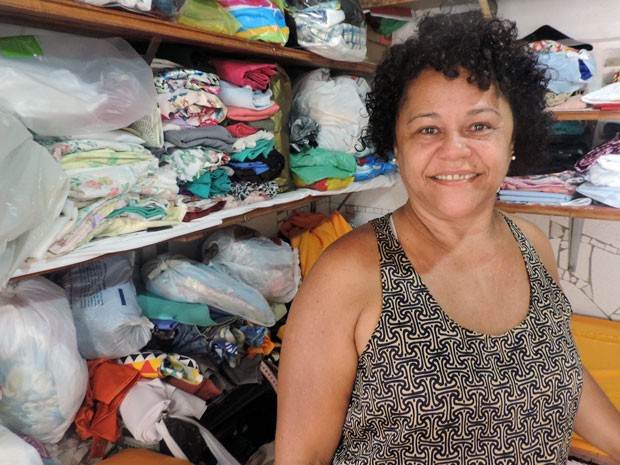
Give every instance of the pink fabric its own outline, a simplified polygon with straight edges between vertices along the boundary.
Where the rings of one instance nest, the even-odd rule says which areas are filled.
[[[259,129],[251,126],[244,123],[237,123],[225,127],[231,135],[238,138],[242,138],[254,134],[259,131]]]
[[[569,194],[575,193],[576,187],[584,179],[576,173],[568,170],[563,172],[544,175],[518,176],[510,177],[505,177],[502,184],[501,189],[508,190],[530,191],[537,192],[547,192]]]
[[[211,59],[210,63],[216,68],[216,72],[220,78],[239,86],[249,86],[254,90],[263,90],[267,89],[269,85],[270,77],[277,74],[276,64],[262,64],[239,60]]]
[[[228,113],[227,117],[231,120],[236,121],[256,121],[266,119],[268,119],[272,116],[279,111],[280,107],[276,104],[266,109],[260,110],[255,110],[238,107],[230,106],[228,108]]]

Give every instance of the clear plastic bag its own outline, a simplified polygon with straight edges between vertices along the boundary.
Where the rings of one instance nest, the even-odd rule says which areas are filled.
[[[123,357],[139,350],[148,343],[151,338],[153,325],[142,313],[137,301],[136,291],[132,281],[133,265],[133,254],[116,255],[74,267],[61,279],[68,297],[76,328],[78,345],[81,355],[87,359]]]
[[[0,328],[4,329],[0,342],[0,384],[3,388],[0,403],[0,422],[19,434],[32,436],[40,441],[54,443],[59,441],[71,424],[84,398],[88,381],[87,364],[78,352],[76,334],[69,306],[63,289],[41,276],[9,285],[0,291]]]
[[[254,230],[240,225],[216,231],[207,237],[202,248],[203,261],[258,290],[271,303],[288,303],[295,297],[301,277],[298,254],[287,243],[282,241],[278,244]]]
[[[241,28],[241,23],[228,11],[224,8],[215,0],[188,0],[182,11],[178,21],[179,23],[223,34],[232,35]]]
[[[289,36],[289,30],[286,24],[284,14],[275,4],[268,0],[218,0],[218,2],[226,11],[230,12],[241,25],[240,29],[234,35],[250,40],[258,40],[285,45]]]
[[[363,11],[358,0],[333,0],[329,1],[303,0],[289,0],[289,6],[291,15],[295,22],[297,41],[300,46],[319,55],[336,60],[355,62],[360,62],[365,59],[367,50],[366,41],[366,27]]]
[[[2,456],[0,456],[0,465],[13,465],[17,464],[22,465],[43,465],[42,459],[36,449],[4,426],[0,425],[0,450],[2,450]]]
[[[164,254],[146,262],[141,269],[142,278],[147,289],[152,292],[162,297],[180,302],[201,303],[263,326],[273,326],[275,322],[275,317],[266,299],[255,289],[242,282],[238,281],[215,267],[192,261],[182,256]]]
[[[90,38],[61,33],[48,34],[8,37],[0,38],[0,108],[16,115],[29,129],[41,135],[64,136],[124,128],[151,112],[158,105],[150,67],[127,42],[120,38]]]
[[[581,50],[577,51],[557,51],[546,53],[539,53],[537,59],[538,65],[546,68],[546,76],[550,79],[547,88],[554,93],[571,93],[579,90],[585,87],[587,83],[596,73],[596,64],[593,56],[587,50]]]
[[[65,173],[58,164],[44,148],[32,140],[32,136],[14,116],[0,113],[0,139],[3,143],[0,147],[0,183],[3,187],[0,191],[0,287],[4,286],[15,271],[36,249],[41,242],[48,236],[63,207],[68,194],[69,184]]]

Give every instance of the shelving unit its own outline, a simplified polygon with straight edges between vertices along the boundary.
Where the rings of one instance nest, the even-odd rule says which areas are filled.
[[[370,63],[345,62],[328,59],[308,51],[260,41],[252,41],[228,35],[220,34],[127,11],[93,6],[73,0],[0,0],[0,22],[95,37],[119,36],[129,40],[148,42],[148,52],[153,54],[161,42],[195,45],[219,55],[241,57],[247,59],[263,59],[289,66],[313,68],[324,67],[356,75],[372,75],[377,65]],[[124,235],[120,238],[107,238],[94,241],[66,255],[25,263],[12,275],[14,280],[47,273],[112,254],[136,249],[171,240],[191,240],[198,237],[208,230],[220,228],[282,211],[288,211],[307,206],[326,196],[382,187],[396,182],[396,176],[376,182],[355,183],[342,191],[323,192],[302,189],[278,195],[274,199],[246,206],[222,210],[197,220],[161,230],[140,232]]]
[[[72,0],[0,0],[0,17],[2,21],[59,31],[90,36],[119,36],[129,40],[147,41],[155,47],[161,42],[170,42],[196,45],[217,54],[268,59],[279,63],[307,67],[325,67],[336,70],[357,74],[369,75],[374,73],[376,64],[363,62],[359,63],[336,61],[322,57],[309,51],[285,47],[278,44],[248,40],[228,35],[211,32],[201,29],[158,19],[134,13],[89,5]]]
[[[568,271],[574,271],[576,267],[581,235],[585,219],[591,219],[611,221],[620,221],[620,209],[606,206],[570,206],[535,204],[524,204],[505,202],[497,202],[497,207],[504,212],[565,217],[569,218],[569,232],[570,230],[568,257]],[[583,120],[594,121],[599,120],[620,119],[620,111],[605,111],[589,109],[582,110],[558,111],[553,112],[554,118],[558,121]]]

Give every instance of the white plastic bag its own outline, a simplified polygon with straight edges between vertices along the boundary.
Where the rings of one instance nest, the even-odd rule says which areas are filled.
[[[220,270],[208,265],[192,261],[179,255],[168,255],[164,254],[146,262],[141,269],[142,277],[146,287],[149,291],[167,299],[182,302],[201,303],[263,326],[273,326],[275,322],[275,317],[268,303],[262,295],[255,289],[242,282],[236,280]]]
[[[149,319],[143,316],[137,301],[135,286],[132,281],[133,263],[133,253],[128,253],[109,257],[74,267],[62,278],[62,284],[68,297],[76,328],[79,351],[85,359],[106,358],[119,358],[138,351],[148,343],[152,335],[151,331],[154,326]]]
[[[58,164],[44,148],[32,140],[32,136],[22,124],[13,116],[0,113],[0,181],[0,193],[0,287],[4,286],[15,271],[35,250],[39,243],[48,236],[53,224],[58,218],[68,194],[69,185],[66,175]]]
[[[292,125],[299,117],[308,116],[318,124],[319,130],[317,137],[318,146],[327,149],[355,154],[359,145],[359,138],[368,123],[368,116],[365,105],[365,98],[370,88],[368,82],[362,77],[343,75],[332,77],[329,68],[320,68],[307,73],[295,82],[293,89],[293,102],[289,120]]]
[[[151,112],[156,106],[156,94],[149,66],[127,42],[120,38],[91,38],[62,33],[6,37],[0,40],[0,109],[13,113],[30,129],[40,135],[58,136],[111,130],[125,127]]]
[[[0,465],[43,465],[42,459],[36,449],[8,429],[1,425],[0,426],[0,450],[3,452],[0,455]]]
[[[9,285],[0,291],[0,326],[2,333],[0,340],[0,384],[2,391],[0,402],[0,422],[19,434],[32,436],[43,442],[57,443],[71,424],[85,396],[88,379],[87,364],[78,352],[75,329],[68,304],[63,289],[41,276]]]
[[[254,230],[240,225],[218,230],[208,236],[203,244],[202,251],[203,262],[207,263],[256,289],[271,303],[289,303],[296,294],[301,277],[298,255],[287,243],[282,241],[278,244]]]

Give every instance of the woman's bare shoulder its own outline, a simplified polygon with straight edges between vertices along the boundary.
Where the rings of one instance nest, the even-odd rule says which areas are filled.
[[[326,248],[319,257],[310,274],[314,273],[315,267],[322,274],[340,274],[339,278],[347,281],[357,279],[374,270],[378,270],[378,251],[375,234],[372,225],[365,224],[356,228],[347,234],[341,237]],[[346,276],[342,275],[343,272]]]
[[[557,269],[557,261],[547,234],[534,223],[521,217],[512,215],[508,215],[517,225],[531,243],[543,262],[543,263],[556,281],[559,282],[559,277]]]

